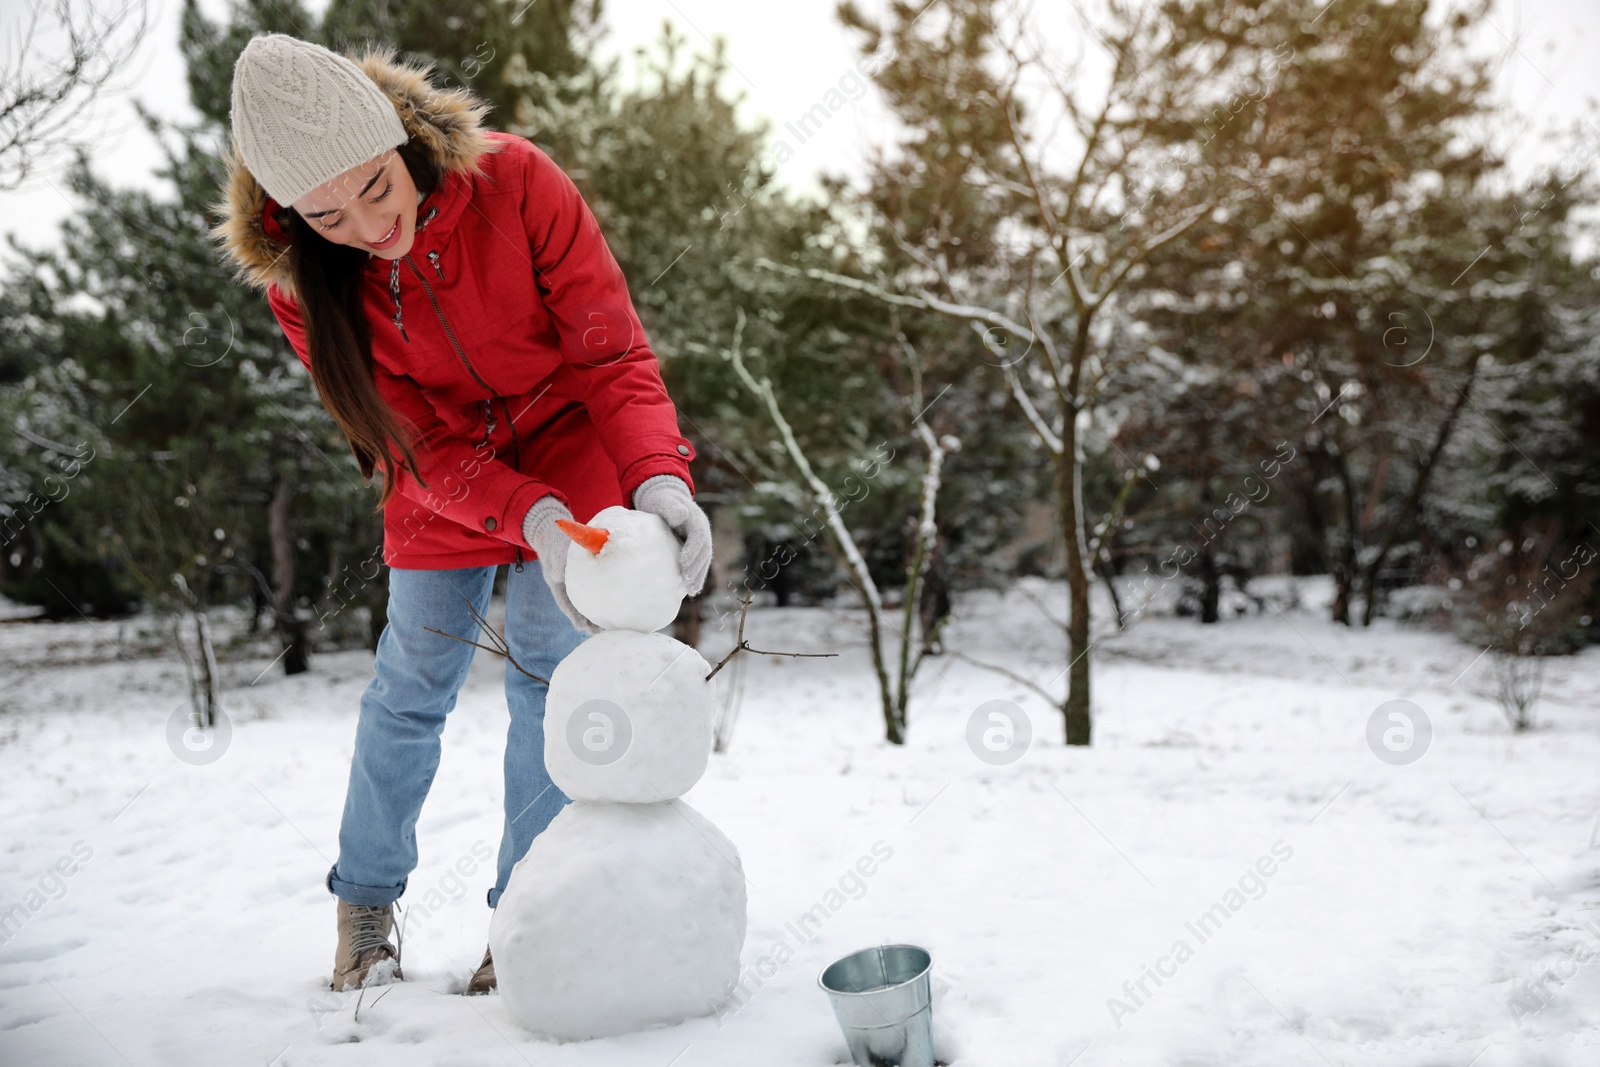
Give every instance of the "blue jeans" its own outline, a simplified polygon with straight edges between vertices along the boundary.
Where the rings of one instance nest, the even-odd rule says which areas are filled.
[[[351,904],[382,905],[398,900],[418,862],[415,825],[440,761],[442,731],[477,650],[470,645],[425,630],[425,626],[488,645],[466,607],[469,599],[480,614],[487,613],[496,566],[442,570],[389,569],[389,617],[378,643],[374,674],[362,696],[349,784],[339,836],[339,856],[325,880],[329,891]],[[488,905],[494,908],[516,861],[570,799],[550,780],[544,760],[544,715],[547,689],[506,662],[505,686],[511,721],[504,755],[505,815],[495,884],[488,894]],[[508,570],[506,638],[513,657],[528,670],[547,679],[557,664],[586,638],[557,607],[536,561],[529,561],[522,572]]]

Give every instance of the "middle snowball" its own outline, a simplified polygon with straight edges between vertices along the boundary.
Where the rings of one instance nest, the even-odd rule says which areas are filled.
[[[598,802],[653,803],[682,796],[704,775],[713,741],[716,682],[705,679],[711,667],[692,647],[660,634],[613,629],[589,637],[561,661],[550,678],[544,726],[546,766],[552,780],[570,799]]]

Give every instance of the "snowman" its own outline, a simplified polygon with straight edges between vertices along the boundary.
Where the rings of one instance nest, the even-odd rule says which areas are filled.
[[[545,723],[545,759],[552,781],[571,799],[516,864],[490,921],[489,940],[500,994],[514,1019],[537,1033],[564,1040],[613,1036],[715,1012],[737,983],[746,925],[746,890],[738,850],[713,824],[679,798],[703,776],[712,746],[716,689],[709,664],[690,646],[654,632],[674,620],[685,593],[676,563],[680,545],[664,521],[652,514],[610,506],[585,525],[562,520],[561,527],[582,550],[569,553],[566,589],[575,607],[604,630],[583,642],[558,665],[549,682]]]

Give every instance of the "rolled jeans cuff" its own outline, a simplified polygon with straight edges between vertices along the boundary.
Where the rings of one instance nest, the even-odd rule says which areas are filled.
[[[398,887],[379,887],[363,885],[342,880],[336,877],[336,866],[330,868],[325,881],[328,890],[340,899],[353,904],[372,906],[379,906],[394,903],[403,894],[406,883],[404,879]]]

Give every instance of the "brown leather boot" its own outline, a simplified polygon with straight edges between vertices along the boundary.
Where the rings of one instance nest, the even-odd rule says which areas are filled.
[[[389,940],[394,927],[395,904],[368,906],[353,904],[340,899],[337,904],[338,940],[331,989],[337,991],[369,985],[378,985],[403,979],[400,963],[400,947]]]
[[[464,995],[481,995],[496,990],[497,986],[493,962],[491,957],[490,950],[486,947],[486,952],[480,965],[475,972],[464,991]]]

